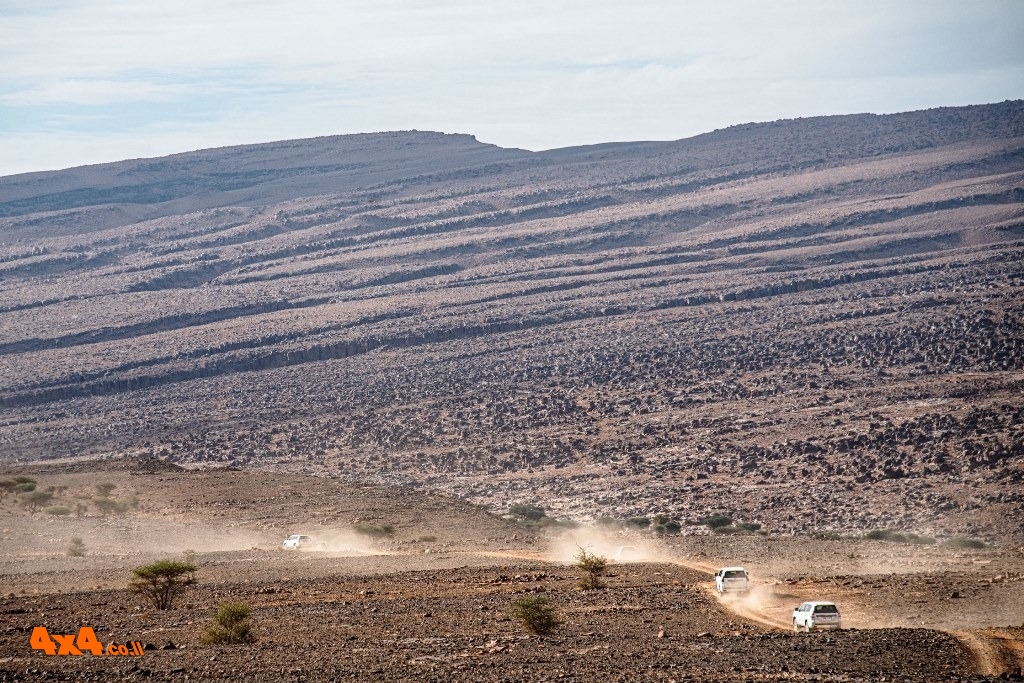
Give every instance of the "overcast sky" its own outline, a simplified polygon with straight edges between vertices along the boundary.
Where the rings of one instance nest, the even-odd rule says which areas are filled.
[[[0,0],[0,175],[178,152],[208,147],[322,135],[416,128],[475,134],[480,141],[534,150],[611,141],[677,139],[738,123],[827,114],[898,111],[1024,98],[1024,0],[749,0],[579,0],[456,0],[448,1],[379,0]]]

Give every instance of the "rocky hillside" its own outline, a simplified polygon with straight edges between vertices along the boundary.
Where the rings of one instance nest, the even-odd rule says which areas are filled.
[[[933,535],[970,534],[996,540],[1024,537],[1024,102],[885,115],[859,115],[749,124],[670,143],[621,143],[534,153],[485,145],[468,136],[411,131],[300,140],[0,178],[0,464],[85,456],[155,455],[178,462],[284,469],[374,482],[410,484],[464,496],[497,509],[525,501],[574,517],[668,514],[686,522],[720,510],[778,531],[851,533],[886,527]]]

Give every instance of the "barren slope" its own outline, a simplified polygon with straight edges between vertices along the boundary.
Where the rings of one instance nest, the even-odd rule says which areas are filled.
[[[498,510],[527,499],[573,517],[667,514],[688,522],[720,509],[779,531],[855,533],[888,526],[942,537],[962,533],[999,541],[1024,538],[1024,403],[1024,281],[1024,104],[1011,103],[883,116],[830,117],[741,126],[674,143],[628,143],[537,153],[497,149],[466,137],[414,132],[295,141],[0,179],[0,431],[0,462],[148,453],[182,463],[212,463],[338,476],[354,481],[409,484],[463,496]]]

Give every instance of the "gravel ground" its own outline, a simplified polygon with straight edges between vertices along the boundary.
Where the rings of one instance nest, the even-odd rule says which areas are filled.
[[[261,475],[233,471],[145,476],[106,467],[97,470],[36,472],[39,482],[81,489],[107,479],[140,500],[140,510],[113,517],[33,515],[8,503],[0,505],[0,586],[0,680],[460,680],[471,681],[574,680],[754,681],[761,680],[873,681],[957,681],[1016,674],[1021,665],[1023,587],[1020,549],[1005,547],[966,551],[858,540],[749,536],[684,536],[665,541],[646,536],[577,531],[559,540],[456,500],[301,477],[280,477],[273,497]],[[132,568],[163,557],[183,558],[191,547],[198,580],[169,611],[157,611],[126,589]],[[48,656],[30,648],[29,638],[36,625],[63,635],[91,625],[102,643],[139,641],[150,648],[140,657]],[[392,538],[328,552],[291,552],[277,547],[286,532],[304,532],[330,539],[358,519],[393,523]],[[255,644],[207,645],[200,640],[215,607],[226,600],[251,604]],[[618,544],[633,546],[638,563],[611,563],[603,589],[582,591],[570,559],[577,544],[610,556]],[[810,598],[837,600],[848,630],[796,635],[787,628],[791,607]],[[563,623],[549,636],[531,635],[510,613],[512,601],[525,595],[547,595]],[[746,600],[717,600],[708,572],[725,564],[745,564],[752,574],[756,588]],[[72,535],[84,537],[88,552],[85,558],[68,558],[63,550]],[[336,524],[319,524],[328,508]]]

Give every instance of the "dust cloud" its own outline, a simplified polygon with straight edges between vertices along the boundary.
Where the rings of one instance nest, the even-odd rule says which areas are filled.
[[[580,527],[575,529],[568,530],[550,539],[547,551],[547,559],[557,562],[572,563],[582,549],[616,563],[643,562],[664,562],[671,561],[670,554],[663,544],[653,540],[621,535],[591,527]]]
[[[326,553],[337,556],[344,557],[390,554],[375,546],[372,540],[367,536],[348,529],[324,529],[309,534],[312,542],[297,549],[301,552],[311,552]]]
[[[83,534],[90,555],[118,555],[136,553],[153,554],[194,552],[205,553],[238,551],[267,546],[268,536],[259,532],[229,527],[201,526],[192,524],[162,523],[158,525],[143,524],[136,528],[118,530],[110,529],[95,530]]]
[[[720,601],[729,609],[740,616],[763,625],[776,628],[785,628],[790,626],[792,609],[799,605],[802,601],[791,595],[776,592],[771,586],[754,584],[747,593],[726,593],[718,596]]]

